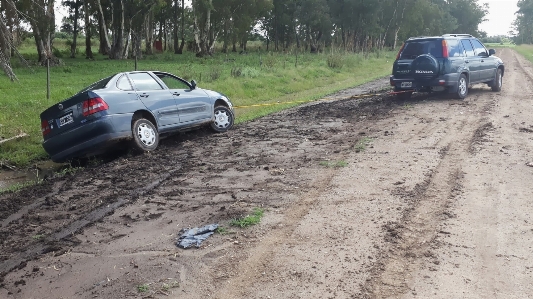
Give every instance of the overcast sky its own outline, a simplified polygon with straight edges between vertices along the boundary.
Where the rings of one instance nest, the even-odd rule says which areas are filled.
[[[517,5],[518,0],[481,0],[480,3],[489,3],[489,13],[487,17],[487,21],[482,23],[479,28],[484,31],[487,32],[488,36],[501,35],[508,35],[508,33],[512,28],[512,24],[515,19],[515,12],[518,10]]]

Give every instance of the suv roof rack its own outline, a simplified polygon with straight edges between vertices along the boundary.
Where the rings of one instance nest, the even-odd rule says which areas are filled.
[[[473,37],[472,35],[468,34],[444,34],[443,36],[449,37],[447,36],[456,37]]]

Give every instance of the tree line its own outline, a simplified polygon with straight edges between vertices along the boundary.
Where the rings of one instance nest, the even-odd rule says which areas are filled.
[[[526,43],[529,44],[533,44],[533,0],[519,0],[517,4],[518,10],[516,13],[516,18],[513,24],[514,30],[515,31],[511,32],[514,37],[514,42],[518,44]]]
[[[55,24],[56,14],[54,7],[56,0],[0,0],[0,60],[9,61],[22,35],[23,28],[30,28],[40,62],[57,61],[52,52],[54,35],[57,27],[72,33],[71,56],[75,57],[81,31],[85,35],[85,55],[90,59],[96,51],[113,59],[125,59],[135,56],[139,58],[153,53],[154,40],[161,42],[165,48],[179,54],[188,49],[200,56],[213,55],[215,43],[220,42],[223,51],[246,51],[247,43],[254,35],[263,40],[268,51],[284,51],[296,49],[315,53],[331,47],[353,52],[370,51],[387,47],[396,48],[400,42],[411,36],[436,35],[447,33],[468,33],[479,36],[485,35],[477,29],[487,13],[488,6],[479,4],[477,0],[194,0],[190,1],[178,0],[64,0],[61,4],[68,9],[68,14],[63,19],[63,25]],[[90,42],[95,38],[99,40],[99,49],[93,49]]]

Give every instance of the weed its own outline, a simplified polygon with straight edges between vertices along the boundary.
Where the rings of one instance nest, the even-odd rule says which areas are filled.
[[[339,54],[329,54],[326,60],[328,67],[336,69],[339,69],[343,67],[344,63],[344,59],[343,55]]]
[[[137,286],[138,293],[139,292],[147,292],[149,290],[149,286],[145,284],[144,284]]]
[[[366,137],[359,140],[355,147],[355,151],[357,152],[361,152],[365,151],[367,146],[369,145],[372,140],[372,138],[371,138]]]
[[[16,183],[8,187],[4,188],[0,188],[0,194],[9,193],[15,193],[27,187],[41,184],[44,181],[41,179],[37,179],[39,180],[32,181],[28,181],[24,182]]]
[[[349,164],[345,161],[341,160],[341,161],[332,162],[326,161],[321,161],[319,164],[322,166],[330,168],[338,168],[345,167]]]
[[[81,167],[69,167],[71,166],[64,168],[56,173],[60,177],[66,176],[67,175],[74,174],[80,170],[84,169]]]
[[[235,78],[240,77],[242,74],[242,68],[240,67],[233,67],[231,70],[231,76]]]
[[[241,228],[245,228],[259,223],[263,215],[264,211],[264,210],[259,208],[255,208],[253,214],[244,217],[231,220],[230,225],[235,226],[237,226]]]
[[[278,62],[277,55],[276,57],[273,53],[269,53],[269,55],[266,55],[263,61],[264,66],[271,69],[272,68],[274,68]]]
[[[46,236],[43,234],[39,234],[32,236],[32,239],[36,240],[40,240],[44,238]]]
[[[179,282],[175,281],[173,282],[166,284],[168,283],[163,283],[162,288],[162,290],[167,291],[173,288],[175,288],[179,287]]]
[[[220,226],[214,231],[219,234],[224,235],[228,234],[230,232],[224,227]]]
[[[253,67],[244,67],[242,70],[242,75],[247,78],[255,78],[259,76],[260,75],[260,71],[257,69]]]
[[[402,108],[407,110],[410,109],[414,108],[414,106],[410,104],[405,104]]]
[[[210,71],[208,75],[209,75],[210,82],[212,82],[218,80],[220,77],[222,72],[220,68],[218,67],[213,67]]]

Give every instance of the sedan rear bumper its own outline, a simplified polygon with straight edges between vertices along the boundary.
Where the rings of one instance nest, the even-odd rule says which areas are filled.
[[[119,114],[115,115],[107,115],[82,125],[78,127],[58,135],[51,137],[43,142],[43,146],[45,150],[51,157],[54,162],[63,162],[75,157],[81,157],[87,155],[99,153],[120,140],[132,138],[131,125],[132,114]]]

